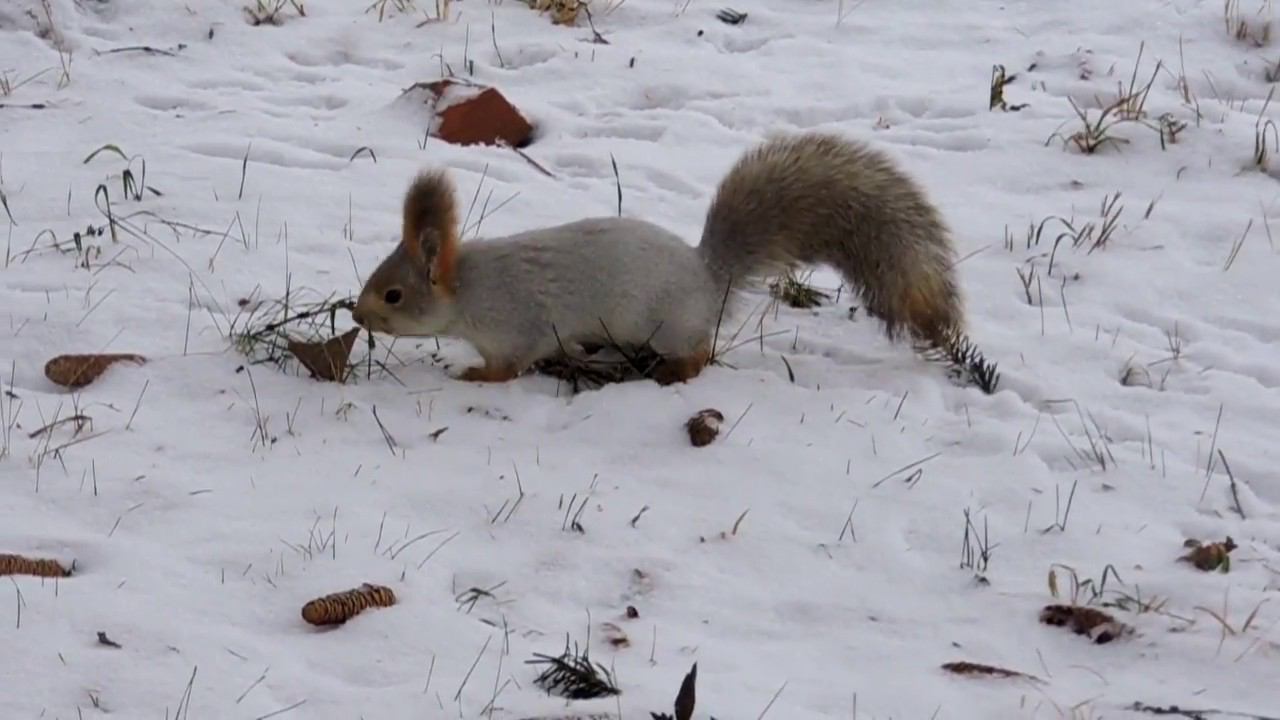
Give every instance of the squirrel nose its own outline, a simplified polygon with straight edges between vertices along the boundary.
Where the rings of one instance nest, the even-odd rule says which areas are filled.
[[[352,309],[352,318],[355,323],[363,328],[365,325],[364,316],[357,310]]]

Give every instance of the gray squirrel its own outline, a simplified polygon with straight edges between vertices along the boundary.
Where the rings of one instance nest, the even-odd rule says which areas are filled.
[[[367,279],[352,314],[355,322],[370,331],[399,336],[445,336],[468,340],[485,362],[458,375],[465,381],[501,382],[511,380],[541,360],[557,355],[573,344],[647,345],[663,358],[652,375],[662,385],[694,379],[712,357],[714,332],[722,321],[730,289],[739,290],[800,264],[830,264],[856,290],[868,313],[880,320],[890,341],[904,336],[962,362],[964,353],[976,354],[964,339],[963,306],[954,275],[955,255],[947,226],[917,184],[885,156],[867,145],[831,134],[812,132],[772,137],[745,153],[722,180],[708,211],[699,246],[692,247],[667,229],[643,220],[614,217],[590,218],[504,237],[460,243],[454,187],[444,170],[424,171],[413,180],[404,198],[401,241]]]

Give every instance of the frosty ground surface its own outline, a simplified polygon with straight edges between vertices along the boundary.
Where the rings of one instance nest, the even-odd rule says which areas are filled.
[[[293,718],[547,717],[668,711],[683,674],[698,662],[698,717],[857,718],[1139,718],[1133,703],[1276,715],[1280,566],[1280,297],[1271,228],[1280,217],[1275,171],[1254,159],[1259,131],[1270,154],[1280,151],[1265,106],[1280,49],[1262,43],[1257,1],[1239,3],[1247,38],[1236,39],[1219,2],[847,2],[841,23],[832,2],[739,0],[745,24],[719,23],[715,4],[633,1],[594,13],[595,29],[558,27],[520,3],[455,2],[448,22],[418,26],[423,15],[365,13],[363,3],[312,3],[277,27],[249,27],[237,3],[17,1],[0,8],[0,69],[13,87],[0,100],[0,184],[7,202],[5,263],[0,271],[0,439],[0,551],[77,561],[77,575],[56,583],[22,576],[0,586],[0,715],[6,718],[128,717]],[[245,363],[224,337],[242,298],[351,292],[397,238],[400,191],[419,167],[449,166],[487,236],[617,211],[616,158],[625,214],[655,220],[695,242],[712,188],[736,157],[769,131],[829,129],[876,143],[919,179],[954,228],[973,338],[1004,374],[996,395],[950,384],[941,369],[884,340],[847,295],[814,311],[778,308],[716,367],[681,387],[635,382],[571,396],[550,377],[482,387],[447,377],[475,357],[462,345],[398,342],[387,373],[341,387]],[[539,126],[528,153],[552,178],[510,150],[424,144],[422,110],[397,99],[401,89],[449,71],[497,86]],[[559,653],[568,637],[616,672],[621,697],[567,704],[534,687],[533,653]],[[1070,573],[1058,566],[1056,601],[1047,580],[1056,563],[1107,587],[1096,601],[1137,632],[1107,646],[1037,622],[1044,604],[1071,601]],[[400,603],[320,633],[298,617],[307,599],[365,582],[389,584]],[[1088,155],[1062,140],[1082,129],[1069,100],[1090,114],[1152,77],[1144,121],[1114,127],[1119,142]],[[71,395],[44,379],[43,363],[60,352],[131,351],[150,357]],[[1185,539],[1223,540],[1237,541],[1230,573],[1201,573],[1177,560]],[[726,431],[708,448],[691,449],[681,423],[706,406],[726,414]],[[142,200],[123,198],[120,156],[91,152],[109,142],[147,166]],[[959,659],[1019,670],[1041,680],[958,678],[938,666]],[[966,512],[993,549],[986,567],[961,568]],[[1102,233],[1107,198],[1119,193],[1105,247],[1075,246],[1062,220]],[[988,109],[993,64],[1018,76],[1003,90],[1009,111]],[[121,225],[117,237],[72,235],[107,224],[100,182]],[[41,428],[79,412],[92,427]]]

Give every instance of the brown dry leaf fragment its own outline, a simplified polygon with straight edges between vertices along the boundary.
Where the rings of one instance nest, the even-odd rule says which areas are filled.
[[[608,622],[602,623],[602,631],[607,642],[612,646],[616,648],[624,648],[630,646],[630,639],[622,628],[614,623]]]
[[[304,605],[301,612],[303,619],[313,625],[338,625],[344,623],[362,611],[375,607],[389,607],[395,604],[397,600],[393,591],[388,587],[364,583],[360,587],[328,595],[312,600]]]
[[[1224,541],[1215,543],[1203,544],[1196,540],[1188,540],[1183,546],[1192,548],[1191,552],[1179,558],[1180,561],[1189,562],[1198,569],[1206,572],[1218,570],[1225,573],[1230,571],[1230,553],[1238,547],[1229,535]]]
[[[103,374],[108,367],[118,362],[133,362],[140,365],[147,361],[142,355],[123,353],[107,353],[105,354],[68,354],[55,357],[48,361],[44,368],[45,375],[51,381],[64,387],[75,388],[86,386]]]
[[[639,612],[637,608],[633,605],[628,605],[625,611],[625,615],[627,619],[637,619],[639,616]]]
[[[964,661],[944,663],[941,668],[954,674],[968,676],[986,676],[1006,678],[1023,678],[1040,682],[1039,678],[1020,672],[994,666]]]
[[[718,436],[720,426],[724,419],[723,413],[715,409],[709,408],[701,411],[689,419],[686,423],[686,428],[688,432],[691,444],[695,447],[702,447],[708,445]]]
[[[1066,627],[1076,634],[1088,636],[1097,644],[1105,644],[1132,632],[1132,628],[1118,621],[1106,612],[1093,608],[1070,605],[1048,605],[1041,612],[1040,621],[1046,625]]]
[[[305,342],[293,340],[288,341],[287,348],[316,379],[341,382],[345,378],[349,357],[361,328],[353,328],[342,334],[321,342]]]
[[[43,577],[68,577],[73,573],[55,560],[30,558],[14,554],[0,554],[0,576],[7,575],[27,575]]]
[[[109,638],[105,631],[97,631],[97,640],[98,644],[117,649],[123,648],[120,644]]]
[[[547,12],[551,14],[553,24],[564,25],[575,25],[579,14],[583,9],[585,4],[579,0],[530,0],[530,7],[539,12]]]

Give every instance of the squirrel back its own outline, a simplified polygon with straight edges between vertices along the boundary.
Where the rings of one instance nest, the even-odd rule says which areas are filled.
[[[498,239],[459,243],[454,189],[443,171],[418,175],[404,197],[402,241],[367,279],[352,316],[366,329],[397,335],[443,335],[467,339],[482,355],[485,364],[462,373],[465,380],[510,380],[538,361],[585,342],[651,347],[666,359],[654,378],[667,383],[694,377],[708,361],[729,292],[798,264],[829,264],[839,271],[893,340],[905,334],[929,347],[955,350],[963,333],[963,309],[953,272],[954,255],[947,227],[919,187],[885,156],[858,142],[818,132],[772,138],[744,154],[719,185],[708,210],[700,244],[695,248],[653,222],[615,217],[591,218]]]
[[[666,229],[642,220],[617,217],[589,218],[503,237],[463,243],[458,238],[456,200],[450,180],[444,172],[424,172],[415,177],[404,196],[402,240],[367,278],[352,314],[356,322],[368,330],[398,336],[448,336],[466,339],[482,357],[485,365],[465,370],[462,379],[493,382],[511,379],[537,362],[582,345],[650,346],[667,359],[654,370],[654,378],[667,383],[695,376],[711,355],[709,339],[721,304],[713,278],[694,247]]]
[[[948,228],[916,183],[882,154],[861,143],[830,134],[813,132],[770,139],[745,153],[721,181],[707,214],[699,250],[722,285],[758,279],[798,264],[831,264],[857,292],[870,314],[881,319],[891,340],[906,334],[929,345],[942,346],[963,328],[963,307],[952,269],[955,259]]]

